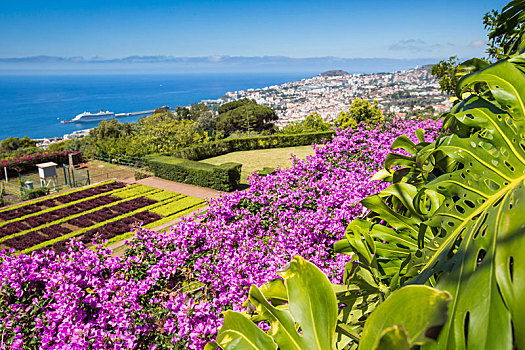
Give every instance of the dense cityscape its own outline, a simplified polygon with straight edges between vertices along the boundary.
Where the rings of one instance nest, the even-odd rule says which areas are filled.
[[[316,112],[327,121],[333,121],[341,111],[347,109],[355,98],[377,100],[379,108],[386,114],[395,115],[403,118],[413,115],[417,115],[429,117],[436,116],[449,109],[452,105],[448,98],[440,91],[438,82],[430,73],[430,66],[424,66],[404,71],[385,73],[363,74],[350,74],[343,71],[329,71],[308,79],[257,89],[250,89],[243,91],[228,92],[221,99],[205,101],[210,105],[218,105],[243,98],[253,99],[259,104],[268,106],[275,110],[279,117],[277,126],[284,126],[292,122],[303,119],[307,115]]]

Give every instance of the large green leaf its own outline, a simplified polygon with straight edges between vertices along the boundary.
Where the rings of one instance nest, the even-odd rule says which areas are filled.
[[[415,345],[421,345],[435,340],[441,328],[447,319],[448,304],[451,299],[450,293],[424,286],[406,286],[392,293],[388,299],[376,308],[366,322],[359,345],[359,350],[369,350],[382,349],[399,350],[408,349]]]
[[[437,288],[449,291],[453,297],[450,320],[445,326],[438,343],[429,347],[438,349],[500,349],[525,348],[525,337],[516,335],[525,334],[525,317],[519,312],[525,308],[525,284],[522,280],[525,270],[525,252],[521,247],[525,246],[525,98],[525,77],[521,71],[507,61],[502,61],[460,80],[459,91],[466,91],[474,84],[485,83],[494,99],[490,101],[473,94],[454,109],[453,116],[460,123],[475,131],[468,137],[453,134],[443,138],[436,144],[435,149],[456,161],[460,166],[428,183],[426,187],[442,194],[447,198],[428,224],[442,230],[443,242],[422,269],[420,275],[410,282],[420,284],[437,277]]]
[[[226,311],[223,325],[217,337],[215,347],[209,346],[207,348],[216,348],[217,345],[226,350],[232,349],[263,350],[277,349],[277,344],[275,344],[271,337],[264,332],[254,323],[244,315],[240,313],[231,311]]]
[[[273,349],[273,344],[277,344],[280,349],[315,350],[334,349],[336,344],[336,326],[338,314],[336,297],[330,282],[323,272],[314,265],[298,256],[292,260],[287,269],[279,274],[284,280],[284,285],[275,280],[259,288],[252,284],[246,305],[253,314],[251,321],[242,314],[235,312],[237,319],[250,321],[249,322],[265,320],[269,323],[271,328],[267,335],[254,325],[256,329],[247,327],[241,329],[235,324],[225,323],[218,333],[217,342],[220,347],[224,349],[231,348],[235,342],[240,344],[255,343],[255,339],[263,339],[261,333],[273,340],[265,349]],[[267,300],[277,301],[277,306]],[[287,300],[286,306],[281,304]],[[285,298],[284,291],[288,294]],[[236,332],[236,337],[232,335]]]
[[[365,218],[356,220],[349,225],[345,239],[336,243],[335,250],[341,253],[354,255],[359,262],[347,266],[345,274],[349,286],[365,286],[359,295],[372,301],[368,307],[356,302],[350,303],[346,315],[362,315],[358,321],[351,317],[346,318],[354,332],[359,336],[361,322],[385,300],[390,300],[389,293],[417,274],[408,284],[428,284],[451,293],[453,300],[450,306],[451,315],[437,343],[424,346],[439,349],[500,349],[525,348],[525,337],[516,335],[525,334],[525,317],[518,312],[525,307],[524,261],[525,255],[519,247],[525,244],[525,212],[525,65],[525,55],[516,55],[509,59],[486,67],[480,64],[476,72],[464,77],[459,83],[458,96],[465,96],[445,118],[444,128],[450,131],[431,144],[414,145],[404,136],[394,143],[393,148],[399,147],[412,154],[408,156],[388,156],[385,166],[392,176],[384,171],[378,177],[394,183],[381,193],[365,199],[363,203],[370,211]],[[397,329],[390,329],[384,343],[395,342],[403,344],[402,333]],[[339,299],[348,298],[349,294],[338,294]],[[364,279],[375,283],[363,284]]]

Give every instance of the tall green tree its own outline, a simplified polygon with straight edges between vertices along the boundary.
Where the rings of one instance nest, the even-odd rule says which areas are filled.
[[[141,118],[139,121],[137,136],[132,142],[134,146],[138,146],[146,153],[161,153],[168,154],[179,148],[187,147],[195,144],[204,142],[206,139],[206,133],[197,129],[197,122],[190,120],[177,120],[173,113],[167,111],[162,113],[155,113],[145,118]]]
[[[255,104],[252,100],[245,99],[228,103],[219,107],[219,115],[217,125],[216,127],[218,132],[222,133],[226,136],[239,131],[244,132],[248,132],[252,131],[259,132],[266,130],[272,130],[274,127],[273,122],[277,120],[278,117],[274,110],[269,107]]]
[[[175,112],[175,116],[177,120],[187,120],[191,119],[191,112],[189,108],[180,106],[177,106]]]
[[[257,103],[253,100],[247,98],[243,98],[238,100],[226,103],[218,107],[218,113],[221,114],[225,113],[236,108],[246,105],[256,105]]]
[[[458,80],[457,71],[457,67],[459,63],[457,56],[452,56],[447,59],[439,61],[436,65],[432,66],[431,70],[431,74],[436,77],[439,81],[440,89],[443,93],[450,95],[454,93]]]
[[[352,103],[349,108],[348,112],[342,111],[337,118],[334,124],[339,127],[344,129],[350,127],[354,127],[358,124],[363,122],[368,123],[377,123],[383,120],[383,116],[382,112],[379,108],[377,102],[375,99],[372,105],[368,100],[363,100],[357,97]]]

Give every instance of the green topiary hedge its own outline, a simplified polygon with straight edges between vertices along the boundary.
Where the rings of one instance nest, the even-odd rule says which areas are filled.
[[[314,143],[320,143],[325,139],[331,139],[334,134],[333,130],[325,132],[320,132],[300,134],[278,134],[267,136],[250,137],[242,138],[228,139],[200,144],[191,147],[183,148],[171,154],[174,157],[192,160],[200,160],[217,156],[237,151],[242,151],[259,149],[278,148],[310,145]]]
[[[150,170],[154,172],[155,176],[165,179],[214,189],[224,191],[234,191],[239,183],[242,164],[236,163],[227,163],[217,166],[185,159],[166,156],[147,156],[147,163]]]

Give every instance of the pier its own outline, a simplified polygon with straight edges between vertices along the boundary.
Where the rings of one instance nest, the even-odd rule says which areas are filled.
[[[150,114],[156,111],[155,110],[155,109],[153,110],[140,111],[136,112],[122,113],[115,114],[115,117],[118,118],[123,117],[134,116]]]

